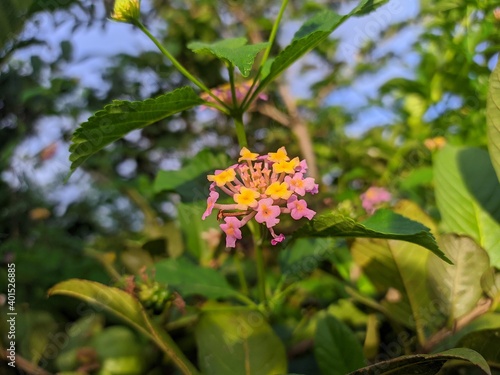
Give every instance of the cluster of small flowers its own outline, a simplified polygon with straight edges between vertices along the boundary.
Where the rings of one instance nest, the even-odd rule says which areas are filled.
[[[226,233],[226,247],[235,247],[236,241],[242,238],[241,228],[254,217],[258,223],[265,224],[272,236],[271,244],[275,245],[284,240],[285,236],[281,234],[277,235],[274,230],[274,226],[280,222],[279,215],[288,213],[293,219],[298,220],[305,217],[311,221],[316,212],[308,208],[305,199],[299,199],[307,193],[316,194],[319,188],[312,177],[303,177],[308,168],[305,160],[300,161],[298,157],[290,159],[284,146],[275,152],[260,156],[244,147],[240,153],[239,163],[224,170],[217,170],[214,175],[207,175],[208,180],[212,182],[205,212],[202,217],[203,220],[212,213],[213,209],[220,209],[218,217],[225,220],[219,227]],[[219,194],[217,188],[232,198],[235,203],[229,204],[217,204]]]

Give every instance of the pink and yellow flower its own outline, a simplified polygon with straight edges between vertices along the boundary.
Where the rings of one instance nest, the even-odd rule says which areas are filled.
[[[240,228],[242,224],[237,218],[233,217],[225,217],[225,223],[220,225],[220,228],[225,232],[226,236],[226,247],[235,247],[236,240],[242,238],[242,234]]]
[[[384,188],[372,186],[364,193],[360,197],[362,202],[362,206],[369,214],[373,214],[378,206],[383,203],[391,201],[392,197],[391,193]]]
[[[276,234],[274,228],[280,221],[280,214],[289,214],[293,219],[298,220],[304,217],[311,220],[315,214],[314,210],[309,209],[305,200],[297,198],[307,193],[314,194],[318,192],[318,187],[313,178],[303,176],[308,167],[305,160],[300,161],[298,157],[290,159],[284,146],[275,151],[262,156],[244,147],[240,153],[239,163],[224,170],[218,170],[212,175],[206,176],[211,183],[210,194],[207,200],[207,208],[201,219],[205,219],[215,209],[219,210],[218,217],[224,219],[224,223],[219,225],[226,235],[226,247],[236,247],[236,241],[242,238],[241,229],[248,221],[254,218],[256,222],[266,225],[272,237],[271,244],[276,245],[285,239],[284,234]],[[222,204],[216,203],[219,196],[218,189],[231,197],[234,203]]]

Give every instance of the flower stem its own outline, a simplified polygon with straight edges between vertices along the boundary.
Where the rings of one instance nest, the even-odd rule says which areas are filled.
[[[282,4],[277,17],[273,25],[269,39],[269,43],[266,49],[263,57],[260,64],[261,67],[265,64],[268,58],[276,37],[278,28],[289,0],[283,0]]]
[[[252,234],[253,238],[257,275],[257,280],[258,292],[260,303],[264,305],[265,309],[267,308],[266,282],[265,265],[262,246],[262,238],[260,225],[253,223],[249,223],[249,228]]]
[[[230,83],[232,98],[233,108],[237,108],[237,102],[235,85],[234,76],[234,67],[232,64],[228,66],[228,71],[229,75]]]
[[[235,262],[237,270],[239,283],[240,285],[242,295],[243,294],[248,297],[248,287],[245,276],[244,271],[240,257],[240,253],[235,251],[234,256]]]
[[[140,329],[153,339],[160,348],[172,361],[184,375],[198,375],[200,374],[196,367],[194,366],[184,354],[166,330],[161,329],[148,319],[144,319],[148,327],[139,326]]]
[[[258,90],[252,90],[260,77],[260,74],[265,63],[266,63],[269,56],[277,34],[278,28],[289,0],[283,0],[278,14],[273,25],[270,36],[268,41],[268,45],[266,49],[263,57],[260,63],[260,67],[256,76],[253,81],[250,89],[242,102],[241,107],[245,111],[255,99],[258,94]]]
[[[244,126],[243,121],[243,115],[242,113],[238,111],[239,112],[233,112],[232,115],[235,124],[237,137],[240,148],[247,147],[247,140]]]
[[[255,245],[256,264],[257,268],[258,287],[260,302],[267,306],[266,288],[265,281],[265,269],[263,253],[262,246],[258,245]]]
[[[204,91],[220,104],[224,107],[227,107],[225,103],[212,93],[210,89],[205,86],[202,82],[195,77],[163,46],[149,31],[141,22],[137,21],[135,24],[141,31],[145,33],[158,48],[162,53],[163,55],[167,57],[178,70],[188,79],[197,86]]]

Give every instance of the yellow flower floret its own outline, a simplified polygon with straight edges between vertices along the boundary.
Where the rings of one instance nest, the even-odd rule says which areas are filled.
[[[229,168],[215,175],[208,175],[207,178],[209,181],[217,183],[215,184],[220,187],[226,184],[226,183],[234,181],[236,174],[235,170],[231,168]]]
[[[280,148],[279,148],[276,153],[268,153],[268,157],[270,161],[277,163],[289,161],[290,160],[288,156],[287,157],[287,152],[284,146]]]
[[[292,191],[289,191],[288,188],[289,185],[285,182],[279,183],[281,182],[274,182],[266,189],[265,194],[269,196],[274,200],[279,199],[287,199],[291,197]]]
[[[260,193],[254,190],[245,187],[241,187],[240,192],[234,195],[234,201],[239,205],[241,209],[246,209],[248,206],[253,207],[257,205],[257,201],[256,199],[260,197]]]
[[[258,153],[252,153],[248,148],[244,147],[243,147],[240,152],[240,156],[242,156],[237,160],[240,162],[244,160],[247,161],[255,161],[259,155]]]
[[[295,172],[295,168],[299,165],[300,162],[298,157],[295,158],[289,161],[283,161],[273,164],[273,171],[276,173],[293,173]]]

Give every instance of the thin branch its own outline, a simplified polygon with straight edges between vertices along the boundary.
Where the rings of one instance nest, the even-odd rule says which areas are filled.
[[[261,103],[256,107],[256,111],[262,114],[263,115],[268,117],[286,127],[290,127],[290,119],[288,115],[282,112],[276,108],[276,107],[266,103]]]
[[[283,100],[291,119],[290,126],[297,139],[301,151],[303,156],[307,161],[309,167],[308,174],[315,179],[319,179],[319,174],[317,166],[316,158],[313,147],[313,143],[306,123],[299,114],[297,108],[295,100],[290,94],[288,86],[282,83],[278,87],[281,96]]]
[[[32,375],[54,375],[48,372],[34,364],[29,361],[16,353],[15,357],[16,359],[15,361],[16,367],[20,369],[26,373]],[[9,355],[7,350],[4,349],[0,351],[0,359],[4,361],[9,361],[8,356]]]
[[[467,314],[456,320],[454,325],[452,329],[446,327],[437,332],[432,336],[429,339],[423,347],[422,350],[425,353],[431,352],[432,348],[449,336],[461,330],[475,319],[489,311],[492,304],[492,299],[481,299],[475,308]]]

